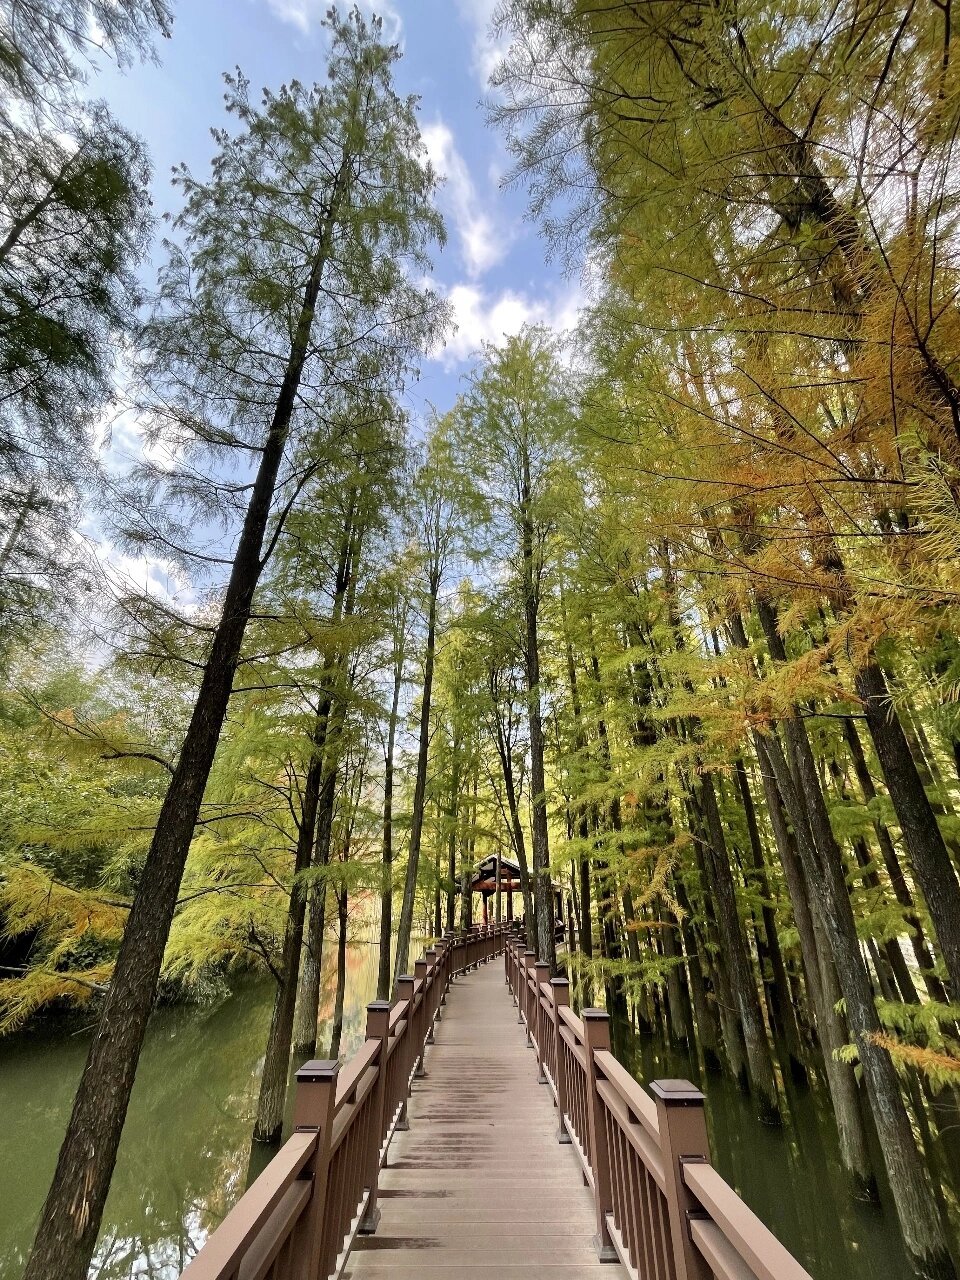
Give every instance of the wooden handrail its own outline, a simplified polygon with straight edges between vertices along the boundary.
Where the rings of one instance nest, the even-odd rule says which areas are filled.
[[[760,1280],[809,1280],[809,1275],[710,1164],[683,1163],[684,1181],[742,1259]]]
[[[298,1072],[294,1115],[295,1131],[183,1271],[183,1280],[325,1280],[341,1271],[356,1233],[375,1232],[379,1214],[376,1207],[379,1173],[394,1130],[404,1124],[411,1079],[429,1043],[451,980],[503,951],[506,930],[490,925],[463,935],[446,937],[416,963],[417,976],[398,981],[405,987],[405,998],[368,1005],[367,1038],[342,1070],[337,1062],[310,1062]]]
[[[611,1052],[606,1051],[596,1054],[597,1061],[603,1075],[618,1092],[631,1112],[638,1118],[654,1141],[659,1143],[659,1125],[656,1104],[634,1077],[628,1072]]]
[[[648,1092],[617,1059],[609,1047],[608,1014],[591,1009],[578,1018],[568,1006],[564,981],[561,1001],[547,983],[535,980],[532,957],[520,936],[508,937],[505,948],[505,976],[530,1042],[536,1050],[540,1077],[552,1085],[560,1116],[559,1140],[572,1143],[596,1202],[599,1257],[618,1257],[632,1276],[671,1276],[678,1280],[810,1280],[809,1274],[760,1220],[710,1163],[702,1094],[686,1080],[651,1081]],[[552,1067],[557,1080],[544,1073]]]
[[[227,1215],[220,1226],[184,1272],[193,1280],[211,1280],[215,1277],[232,1276],[251,1244],[269,1221],[290,1188],[315,1153],[317,1133],[295,1132],[247,1192]]]

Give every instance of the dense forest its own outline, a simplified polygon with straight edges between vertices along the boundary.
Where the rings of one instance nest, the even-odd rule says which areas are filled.
[[[888,1190],[917,1276],[955,1277],[960,1217],[960,304],[960,87],[950,3],[733,0],[503,0],[494,21],[501,58],[486,105],[547,250],[584,279],[589,301],[568,333],[530,324],[479,351],[456,401],[412,414],[407,390],[450,329],[449,305],[429,275],[445,236],[416,106],[394,83],[399,54],[377,19],[331,10],[321,82],[255,92],[239,70],[226,78],[227,124],[214,130],[210,172],[173,174],[179,210],[164,229],[157,279],[143,269],[154,235],[145,147],[97,98],[88,33],[123,67],[157,56],[176,19],[165,0],[1,0],[0,38],[0,1033],[91,1017],[97,1025],[25,1276],[84,1280],[94,1250],[149,1017],[157,1003],[210,1003],[248,971],[276,984],[253,1137],[267,1145],[280,1139],[290,1065],[317,1049],[321,973],[336,968],[341,1024],[346,949],[355,931],[379,932],[379,996],[411,962],[411,940],[472,926],[472,870],[492,853],[519,864],[527,945],[570,978],[578,1004],[603,1004],[635,1031],[685,1048],[704,1073],[727,1073],[771,1127],[788,1118],[792,1089],[815,1084],[830,1101],[851,1198]],[[183,604],[138,587],[121,566],[154,555],[182,576]],[[121,474],[103,464],[111,421],[136,422],[143,456]],[[557,952],[553,884],[560,885],[568,947]]]

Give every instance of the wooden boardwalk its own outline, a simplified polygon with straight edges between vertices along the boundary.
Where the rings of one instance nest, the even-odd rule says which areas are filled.
[[[297,1072],[293,1133],[187,1266],[182,1280],[495,1280],[601,1280],[642,1280],[812,1280],[710,1163],[703,1094],[686,1080],[657,1080],[641,1086],[610,1051],[609,1016],[602,1009],[571,1010],[567,979],[553,977],[520,937],[497,925],[443,939],[398,980],[395,999],[369,1004],[366,1040],[348,1062],[311,1061]],[[407,1103],[410,1128],[394,1130]],[[568,1144],[558,1142],[561,1113]],[[417,1078],[415,1067],[425,1058],[426,1074]],[[610,1262],[599,1263],[595,1239]]]
[[[504,981],[503,963],[495,960],[459,978],[453,985],[425,1061],[426,1077],[415,1080],[408,1108],[410,1129],[395,1135],[380,1180],[379,1203],[382,1217],[375,1235],[357,1237],[344,1274],[351,1280],[441,1280],[490,1276],[505,1280],[599,1280],[617,1280],[627,1274],[619,1264],[600,1264],[592,1240],[596,1231],[594,1202],[572,1146],[558,1144],[558,1118],[549,1087],[537,1084],[537,1064]]]

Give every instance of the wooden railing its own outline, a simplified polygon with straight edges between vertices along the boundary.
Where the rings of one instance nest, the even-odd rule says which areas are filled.
[[[505,948],[506,979],[536,1055],[540,1080],[550,1087],[559,1114],[558,1140],[573,1146],[595,1200],[598,1254],[602,1260],[620,1260],[631,1276],[669,1280],[811,1280],[808,1274],[710,1164],[703,1094],[686,1080],[653,1080],[647,1093],[610,1052],[609,1017],[604,1010],[586,1008],[580,1018],[571,1011],[567,978],[549,978],[549,965],[538,963],[521,938],[509,936]]]
[[[398,978],[394,1002],[374,1002],[367,1006],[366,1042],[348,1062],[310,1061],[297,1072],[292,1135],[183,1271],[183,1280],[323,1280],[340,1274],[357,1233],[373,1233],[379,1219],[377,1192],[379,1175],[393,1132],[406,1128],[406,1106],[412,1079],[423,1071],[424,1047],[430,1042],[452,978],[501,953],[506,931],[493,925],[462,936],[445,938],[416,962],[414,975]]]

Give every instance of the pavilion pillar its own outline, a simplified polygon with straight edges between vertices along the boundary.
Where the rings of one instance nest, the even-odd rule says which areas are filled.
[[[488,900],[488,894],[484,892],[480,895],[482,896],[483,912],[483,923],[484,927],[487,927],[489,923]]]
[[[513,911],[513,882],[512,879],[508,882],[507,893],[507,922],[508,924],[512,923],[514,918]]]

